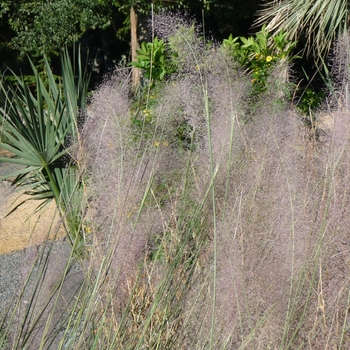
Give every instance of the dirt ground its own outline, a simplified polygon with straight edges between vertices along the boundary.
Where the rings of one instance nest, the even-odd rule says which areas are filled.
[[[23,248],[40,244],[45,240],[49,232],[51,232],[50,237],[51,239],[55,237],[62,238],[65,234],[63,227],[59,223],[58,213],[53,202],[39,213],[33,214],[33,213],[41,201],[28,201],[11,214],[7,216],[11,209],[27,198],[29,198],[19,193],[15,193],[4,183],[0,183],[0,254],[7,253],[18,250],[22,250]],[[8,152],[0,149],[0,157],[9,156]]]
[[[65,234],[63,227],[59,223],[58,214],[54,203],[52,202],[48,207],[33,215],[34,211],[40,202],[36,201],[28,201],[7,217],[6,216],[13,207],[28,197],[23,195],[19,196],[19,193],[14,193],[8,194],[7,189],[0,188],[0,254],[7,253],[25,248],[26,247],[37,245],[41,243],[46,239],[49,232],[51,233],[49,238],[53,239],[54,237],[59,238],[63,237]]]

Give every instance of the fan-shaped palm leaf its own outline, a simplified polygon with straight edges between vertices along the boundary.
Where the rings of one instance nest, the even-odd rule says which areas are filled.
[[[15,75],[15,84],[8,84],[2,79],[0,83],[0,148],[6,149],[15,155],[11,158],[0,158],[0,161],[15,163],[24,167],[2,178],[7,179],[11,177],[16,177],[12,184],[25,190],[25,193],[30,195],[31,199],[44,200],[40,207],[54,199],[62,216],[66,217],[69,225],[74,222],[71,206],[72,200],[79,192],[80,176],[77,170],[71,166],[72,159],[68,156],[69,143],[78,137],[78,120],[81,114],[85,112],[88,80],[79,65],[76,79],[67,51],[63,51],[62,56],[62,88],[57,83],[46,59],[45,64],[48,83],[48,88],[32,63],[32,68],[36,81],[36,92],[34,93],[28,88],[21,78]]]
[[[266,3],[265,8],[260,11],[257,23],[267,23],[267,28],[271,31],[279,31],[282,29],[288,33],[288,39],[295,40],[299,39],[301,36],[305,36],[306,40],[305,53],[308,55],[312,54],[317,58],[324,58],[331,46],[333,41],[337,35],[345,32],[348,28],[348,11],[350,4],[350,0],[274,0]]]

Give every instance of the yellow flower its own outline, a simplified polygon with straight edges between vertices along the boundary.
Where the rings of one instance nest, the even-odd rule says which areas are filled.
[[[161,144],[160,143],[159,141],[155,141],[154,144],[155,147],[157,147]]]
[[[162,144],[163,146],[167,147],[169,144],[169,142],[167,141],[163,141]]]
[[[271,62],[273,58],[274,57],[268,56],[267,55],[266,60],[267,62]]]

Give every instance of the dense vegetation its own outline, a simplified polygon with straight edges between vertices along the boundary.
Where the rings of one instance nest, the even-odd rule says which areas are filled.
[[[129,59],[130,51],[129,45],[131,38],[131,7],[135,10],[138,17],[138,35],[141,40],[148,36],[148,20],[151,10],[157,12],[162,9],[191,13],[192,17],[201,20],[204,11],[207,32],[221,39],[231,33],[235,35],[243,35],[247,33],[253,21],[254,14],[258,7],[259,0],[250,0],[242,2],[241,0],[199,0],[183,1],[179,0],[163,1],[123,0],[103,1],[79,0],[70,1],[64,0],[48,1],[44,2],[39,0],[29,1],[19,1],[7,0],[1,2],[0,11],[0,69],[3,70],[9,67],[27,74],[32,74],[26,63],[26,55],[29,54],[34,63],[39,67],[43,67],[41,59],[44,53],[52,63],[57,63],[57,56],[61,47],[79,43],[87,53],[89,60],[94,61],[100,70],[106,72],[111,67],[112,61],[118,62],[124,54]]]
[[[6,79],[1,81],[1,124],[0,145],[15,154],[10,160],[23,165],[14,183],[36,198],[55,200],[72,246],[72,252],[55,284],[48,286],[39,279],[33,285],[23,280],[23,292],[0,320],[0,347],[11,349],[244,349],[348,348],[350,344],[348,315],[349,297],[348,181],[350,160],[347,154],[349,138],[349,35],[339,37],[327,83],[329,87],[324,100],[319,99],[316,107],[311,93],[296,103],[293,98],[298,87],[289,68],[297,58],[292,53],[296,43],[287,39],[287,32],[271,33],[264,27],[252,37],[228,37],[221,44],[208,40],[200,28],[181,17],[162,13],[153,18],[152,41],[141,45],[137,61],[130,64],[143,72],[139,90],[132,92],[129,65],[121,65],[87,98],[87,79],[79,59],[70,63],[68,51],[62,53],[62,79],[56,79],[46,59],[44,77],[32,66],[36,89],[29,87],[16,75],[12,86]],[[62,290],[72,266],[79,263],[85,277],[63,311],[58,307]],[[37,266],[30,272],[45,276],[45,255],[53,242],[47,242],[37,256]],[[24,309],[19,308],[25,294],[27,303]]]

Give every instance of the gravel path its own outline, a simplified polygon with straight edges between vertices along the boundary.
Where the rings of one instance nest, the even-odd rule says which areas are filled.
[[[54,207],[46,212],[41,218],[33,217],[34,227],[26,220],[39,203],[29,202],[7,218],[5,217],[9,210],[11,202],[16,195],[12,193],[8,182],[0,182],[0,338],[7,324],[6,315],[11,315],[17,302],[19,301],[14,320],[11,324],[10,338],[6,344],[0,345],[1,350],[12,349],[11,338],[16,333],[27,308],[30,304],[34,286],[38,285],[37,281],[40,281],[40,289],[36,291],[37,301],[31,309],[34,315],[39,313],[51,295],[65,270],[71,251],[71,246],[59,232],[60,240],[44,243],[48,229],[53,224]],[[56,325],[67,309],[82,284],[84,276],[80,264],[74,263],[65,279],[53,317],[52,325]],[[38,350],[42,332],[45,327],[45,322],[53,302],[51,302],[43,314],[42,321],[35,326],[35,330],[25,346],[27,350]],[[0,177],[15,171],[19,166],[0,162]],[[58,338],[49,346],[43,347],[47,350],[57,349]],[[24,290],[24,285],[28,278],[28,283]],[[0,157],[5,154],[0,150]],[[5,321],[1,329],[3,319]],[[19,345],[18,349],[23,347]]]
[[[37,301],[34,307],[32,307],[33,315],[39,313],[51,295],[57,284],[61,280],[60,276],[64,271],[71,252],[71,245],[66,241],[62,240],[27,248],[21,251],[0,255],[0,325],[6,314],[11,314],[17,301],[21,300],[16,313],[15,321],[11,326],[11,336],[16,330],[16,325],[20,325],[27,306],[30,305],[33,294],[33,287],[37,285],[36,281],[40,280],[41,289],[36,292]],[[53,317],[52,325],[58,325],[59,320],[66,311],[82,283],[84,278],[82,270],[79,263],[75,263],[70,270],[63,285]],[[45,310],[41,321],[36,326],[32,336],[26,345],[26,349],[38,349],[42,333],[45,327],[45,321],[53,304],[53,300]],[[53,349],[57,348],[58,338],[52,345],[43,349]],[[11,348],[11,339],[4,349]],[[29,276],[27,287],[22,289]],[[22,291],[24,291],[20,300],[19,297]]]

